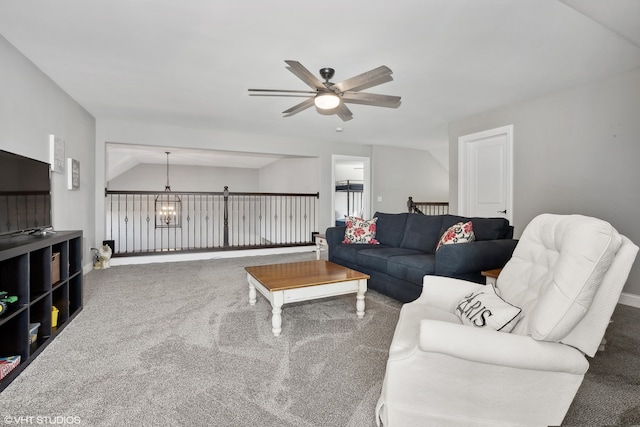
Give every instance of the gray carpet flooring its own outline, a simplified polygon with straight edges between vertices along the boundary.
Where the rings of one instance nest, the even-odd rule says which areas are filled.
[[[275,338],[271,332],[269,303],[259,294],[256,306],[249,306],[245,266],[314,259],[314,253],[304,253],[215,260],[114,267],[85,275],[85,304],[84,309],[28,368],[0,394],[0,424],[14,417],[49,417],[54,420],[79,421],[79,425],[98,426],[138,425],[143,426],[341,426],[362,427],[375,426],[374,407],[380,393],[388,349],[401,304],[373,291],[367,292],[365,319],[356,319],[355,294],[284,306],[282,336]],[[630,425],[640,422],[640,310],[619,305],[609,329],[607,351],[596,356],[564,423],[568,425]]]

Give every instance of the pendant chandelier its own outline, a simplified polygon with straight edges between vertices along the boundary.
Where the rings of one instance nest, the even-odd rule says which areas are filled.
[[[155,228],[177,228],[181,227],[181,201],[180,197],[172,193],[169,182],[169,156],[170,152],[165,152],[167,156],[167,165],[166,169],[167,173],[167,178],[164,193],[158,195],[155,200]]]

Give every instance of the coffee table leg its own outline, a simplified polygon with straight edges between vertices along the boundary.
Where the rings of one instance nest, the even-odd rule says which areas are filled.
[[[281,332],[282,318],[281,314],[282,310],[283,300],[283,292],[273,292],[272,309],[272,331],[275,337],[279,336]]]
[[[254,285],[250,282],[249,283],[249,302],[252,306],[256,304],[256,289]]]
[[[357,317],[359,318],[363,318],[365,313],[365,293],[367,290],[367,280],[360,280],[358,284],[358,289],[356,299],[357,299],[356,303]]]

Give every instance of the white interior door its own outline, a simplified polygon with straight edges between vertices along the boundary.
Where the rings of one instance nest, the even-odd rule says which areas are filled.
[[[459,214],[465,216],[492,217],[503,217],[513,223],[512,214],[512,186],[513,176],[512,169],[513,125],[502,127],[459,137],[459,168],[458,179],[459,187],[458,198]]]

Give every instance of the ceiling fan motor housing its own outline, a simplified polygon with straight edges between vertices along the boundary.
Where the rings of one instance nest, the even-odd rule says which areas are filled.
[[[334,75],[335,71],[333,68],[326,67],[320,69],[319,72],[322,78],[324,78],[327,83]]]

